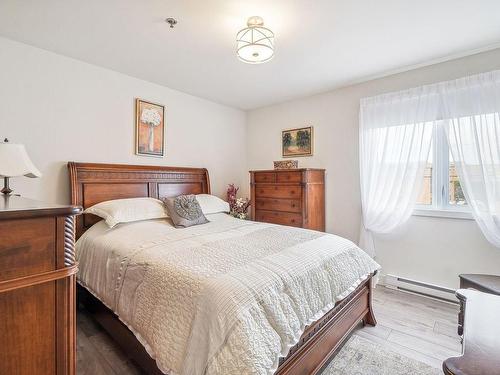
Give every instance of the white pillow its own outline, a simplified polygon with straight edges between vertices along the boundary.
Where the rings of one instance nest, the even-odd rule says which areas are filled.
[[[197,194],[196,198],[201,207],[203,214],[207,215],[208,214],[212,214],[224,212],[228,213],[230,210],[229,204],[223,200],[213,195],[207,194]]]
[[[120,199],[101,202],[89,208],[84,211],[85,214],[92,214],[100,217],[104,219],[107,225],[111,228],[120,223],[132,222],[136,221],[163,218],[168,217],[164,204],[160,200],[147,197],[139,198]]]

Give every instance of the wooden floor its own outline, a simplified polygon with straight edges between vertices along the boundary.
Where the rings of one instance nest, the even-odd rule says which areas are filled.
[[[458,305],[449,304],[431,299],[389,289],[380,286],[375,289],[374,308],[378,323],[376,327],[361,327],[354,333],[382,346],[440,369],[443,359],[460,354],[461,346],[456,332],[457,324]],[[128,361],[114,342],[108,337],[106,333],[87,316],[84,310],[79,310],[77,321],[78,326],[77,351],[77,375],[124,375],[141,373],[133,364]]]

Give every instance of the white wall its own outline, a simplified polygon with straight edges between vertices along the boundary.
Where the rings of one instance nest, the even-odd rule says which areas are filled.
[[[310,97],[251,111],[247,115],[247,157],[248,169],[272,169],[272,161],[281,159],[281,129],[314,125],[315,148],[314,157],[298,158],[301,167],[321,167],[327,169],[326,194],[326,231],[341,235],[357,242],[361,218],[359,182],[358,135],[358,115],[360,98],[450,79],[500,68],[500,49],[417,69]],[[384,272],[450,287],[458,287],[458,273],[470,272],[500,273],[500,249],[496,249],[487,243],[474,221],[451,219],[412,217],[406,227],[390,237],[376,238],[377,258]]]
[[[224,195],[227,183],[246,183],[245,156],[245,113],[234,109],[157,85],[0,37],[0,137],[7,137],[13,142],[25,144],[31,159],[44,175],[41,179],[16,178],[11,181],[12,187],[24,196],[52,202],[69,203],[69,183],[66,167],[68,161],[120,163],[159,165],[205,167],[209,170],[213,192],[218,195]],[[166,108],[166,158],[134,156],[134,122],[136,97],[164,104]]]

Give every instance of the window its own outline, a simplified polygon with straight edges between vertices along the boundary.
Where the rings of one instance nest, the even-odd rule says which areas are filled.
[[[444,126],[444,122],[438,122],[433,130],[433,137],[429,159],[424,172],[423,184],[420,196],[417,200],[416,213],[414,214],[428,216],[440,216],[466,218],[471,218],[470,211],[459,180],[453,160],[449,149]]]

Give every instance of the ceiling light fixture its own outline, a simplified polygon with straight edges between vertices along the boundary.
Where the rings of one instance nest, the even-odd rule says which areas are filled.
[[[237,55],[240,60],[246,63],[257,64],[266,62],[272,59],[274,55],[274,33],[269,29],[264,27],[264,22],[262,18],[258,16],[253,16],[248,19],[247,24],[247,28],[240,30],[237,34]]]

